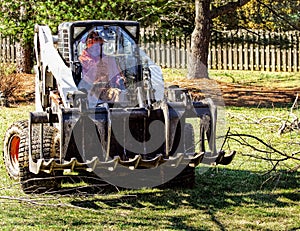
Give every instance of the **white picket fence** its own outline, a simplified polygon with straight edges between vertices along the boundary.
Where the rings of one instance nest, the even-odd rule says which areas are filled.
[[[213,32],[209,49],[209,56],[208,65],[210,69],[227,70],[246,70],[296,72],[300,71],[300,31],[278,32],[250,31],[241,30],[236,31],[231,31]],[[187,68],[188,64],[190,47],[190,36],[183,35],[181,36],[176,36],[158,29],[152,28],[141,28],[141,44],[146,52],[156,63],[162,67],[175,68]],[[0,37],[0,63],[16,63],[17,46],[14,40],[8,37]]]
[[[0,63],[16,63],[16,55],[17,45],[13,38],[7,37],[1,37],[0,35]]]
[[[208,65],[210,69],[227,70],[246,70],[296,72],[300,71],[300,31],[278,32],[250,31],[242,30],[237,31],[230,31],[216,32],[212,33],[211,41],[209,49],[209,56]],[[188,65],[190,46],[190,36],[173,36],[165,33],[153,28],[142,29],[142,46],[149,55],[155,62],[163,67],[174,68],[186,68]]]

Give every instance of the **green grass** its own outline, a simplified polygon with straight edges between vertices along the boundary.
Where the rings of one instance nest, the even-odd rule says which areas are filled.
[[[96,194],[79,193],[48,195],[25,195],[18,184],[8,178],[1,158],[0,161],[0,224],[2,230],[295,230],[300,229],[300,194],[299,190],[300,180],[300,173],[282,171],[268,175],[263,174],[271,167],[270,163],[250,158],[241,154],[256,153],[230,140],[229,145],[225,145],[225,149],[235,149],[238,153],[232,164],[225,166],[212,167],[198,166],[197,171],[196,187],[192,189],[148,189],[121,191],[102,191]],[[269,115],[287,119],[289,108],[256,108],[226,107],[226,121],[232,132],[253,134],[275,144],[277,148],[282,149],[289,153],[297,149],[297,145],[291,145],[290,141],[297,141],[297,132],[289,132],[280,137],[276,134],[281,122],[274,119],[265,119],[263,124],[257,124],[258,120]],[[14,108],[0,108],[0,137],[2,141],[6,129],[14,121],[27,118],[29,111],[33,110],[33,105],[24,105]],[[7,197],[13,197],[19,200],[6,199]],[[0,153],[3,145],[1,141],[0,146]]]
[[[247,134],[252,135],[261,139],[269,145],[287,155],[291,155],[299,150],[299,130],[286,130],[283,134],[279,135],[279,130],[284,123],[288,124],[293,118],[289,116],[289,108],[255,108],[233,107],[228,107],[226,110],[226,118],[227,126],[230,127],[230,132],[234,134]],[[276,162],[259,161],[255,160],[245,161],[245,157],[235,160],[235,165],[241,165],[243,169],[245,166],[248,170],[255,171],[267,171],[268,169],[272,169],[272,165]],[[237,150],[241,153],[245,154],[249,154],[261,157],[269,157],[268,154],[258,152],[249,147],[241,145],[234,141],[230,140],[227,144],[232,149]],[[244,139],[256,148],[267,151],[271,151],[271,149],[252,138],[244,138]],[[290,160],[284,161],[278,167],[278,169],[286,169],[295,167],[300,164],[300,162]],[[282,158],[282,155],[272,154],[272,158]],[[295,111],[295,115],[299,116],[299,111]],[[296,156],[300,156],[296,154]]]
[[[228,83],[232,83],[250,86],[261,86],[277,88],[294,88],[300,86],[300,73],[288,72],[281,73],[277,72],[272,73],[270,72],[248,71],[222,71],[210,70],[209,73],[210,78],[219,81]],[[187,69],[163,69],[164,79],[168,81],[176,80],[184,78],[187,76]]]

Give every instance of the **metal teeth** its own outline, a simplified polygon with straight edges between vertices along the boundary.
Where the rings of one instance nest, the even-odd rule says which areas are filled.
[[[197,153],[194,155],[190,155],[188,156],[192,158],[189,159],[189,166],[191,167],[195,167],[199,165],[202,161],[205,153],[203,152],[199,153],[197,155]]]
[[[208,153],[200,152],[202,153],[187,153],[189,154],[179,153],[174,156],[169,156],[168,158],[164,158],[162,154],[157,154],[154,158],[147,160],[143,159],[141,155],[137,155],[132,158],[128,160],[123,160],[118,156],[104,162],[99,160],[98,157],[93,157],[92,159],[85,162],[80,162],[75,158],[73,158],[69,161],[65,161],[62,163],[58,163],[58,160],[53,158],[47,161],[43,159],[38,160],[37,165],[37,172],[43,171],[47,172],[51,172],[55,170],[67,170],[71,171],[78,170],[84,170],[92,172],[96,169],[104,169],[109,171],[113,171],[119,166],[126,167],[131,170],[138,169],[145,169],[156,168],[163,163],[165,166],[177,168],[181,164],[189,165],[191,167],[195,167],[201,163],[212,164],[228,164],[234,157],[235,153],[232,153],[226,157],[224,152],[220,152],[217,156],[217,158],[210,158],[204,155]]]
[[[154,158],[149,160],[141,159],[139,163],[139,167],[142,168],[156,168],[162,163],[163,159],[163,155],[161,154],[158,155]]]
[[[78,170],[84,170],[92,172],[97,168],[105,169],[109,171],[113,171],[119,166],[127,167],[131,170],[138,169],[143,169],[156,168],[162,164],[172,167],[177,167],[181,164],[185,163],[186,164],[190,163],[190,166],[197,166],[201,160],[203,154],[191,154],[187,155],[179,152],[176,156],[171,156],[167,158],[163,158],[163,154],[157,154],[154,158],[146,160],[147,159],[143,159],[141,155],[136,155],[135,157],[128,160],[121,160],[120,156],[116,156],[109,160],[104,162],[99,160],[98,157],[93,157],[92,159],[85,162],[81,162],[74,158],[68,161],[64,161],[63,163],[58,163],[58,160],[53,158],[47,161],[43,159],[40,159],[37,164],[37,172],[43,171],[47,172],[51,172],[55,170],[67,170],[71,171]]]

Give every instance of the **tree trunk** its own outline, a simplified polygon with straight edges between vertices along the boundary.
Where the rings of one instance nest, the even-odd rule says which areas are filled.
[[[17,68],[17,72],[22,73],[31,73],[32,69],[32,64],[33,66],[32,59],[32,47],[30,43],[28,43],[18,42],[17,45],[16,58]]]
[[[194,30],[192,34],[191,47],[191,53],[189,59],[189,68],[188,77],[189,79],[202,78],[208,78],[208,58],[211,29],[210,8],[210,4],[211,0],[195,0],[196,12],[195,22],[195,26]]]

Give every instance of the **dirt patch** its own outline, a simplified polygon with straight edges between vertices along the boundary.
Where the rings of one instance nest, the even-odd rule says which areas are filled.
[[[293,103],[298,93],[300,93],[300,88],[289,89],[279,88],[258,87],[254,86],[245,86],[234,84],[220,84],[221,89],[226,105],[235,106],[263,106],[284,105]]]
[[[209,96],[211,94],[213,98],[215,94],[216,95],[222,98],[227,106],[262,106],[285,105],[291,104],[295,100],[297,93],[300,93],[300,88],[274,88],[254,86],[247,86],[236,84],[203,80],[182,80],[168,83],[168,85],[179,85],[179,86],[187,89],[191,94],[193,98],[197,100],[203,98],[203,91]],[[34,82],[35,76],[31,74],[21,74],[17,77],[19,77],[21,82],[22,82],[20,92],[17,97],[16,100],[21,102],[34,100]]]
[[[19,96],[19,100],[28,101],[26,100],[32,101],[34,100],[35,90],[35,75],[31,74],[20,74],[19,77],[21,82],[22,82],[21,86],[22,88],[20,92],[21,93]]]

